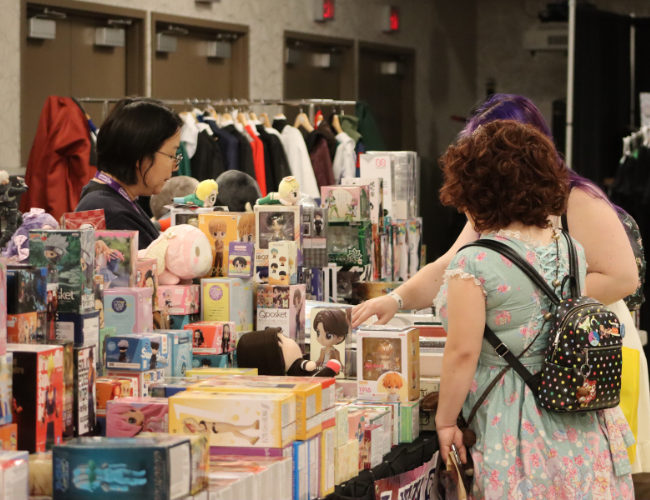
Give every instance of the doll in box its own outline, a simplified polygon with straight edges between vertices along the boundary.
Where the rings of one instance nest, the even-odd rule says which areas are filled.
[[[304,326],[304,322],[301,322],[301,316],[303,301],[302,293],[300,289],[296,289],[293,298],[293,303],[295,307],[296,311],[296,316],[295,320],[296,328],[296,339],[302,339],[303,332],[302,329]],[[284,308],[289,309],[288,302]]]
[[[404,385],[404,381],[399,373],[393,372],[388,372],[383,378],[379,384],[386,390],[387,394],[387,402],[400,402],[400,390]]]
[[[202,420],[197,422],[195,419],[190,417],[185,419],[183,422],[183,427],[186,432],[192,434],[207,432],[212,432],[216,434],[223,433],[230,433],[239,438],[248,440],[252,446],[259,440],[259,436],[248,436],[241,431],[250,430],[259,430],[260,426],[259,420],[257,420],[252,424],[243,426],[239,426],[231,424],[218,422],[214,422]]]
[[[113,491],[122,493],[129,492],[129,486],[142,486],[147,484],[146,470],[134,471],[127,469],[124,464],[104,464],[100,467],[91,459],[88,464],[77,466],[73,472],[73,483],[77,489],[92,492],[99,490],[103,492],[108,492]]]
[[[202,330],[198,329],[195,329],[193,333],[193,347],[198,347],[196,348],[202,347],[205,343],[205,338],[204,338]]]
[[[311,327],[316,333],[318,342],[323,346],[321,350],[320,355],[316,363],[319,368],[326,364],[330,359],[334,359],[342,364],[340,353],[334,346],[340,344],[345,341],[349,331],[350,326],[347,319],[345,311],[341,309],[332,308],[319,311],[313,321]]]
[[[223,326],[221,350],[222,353],[226,353],[230,351],[231,337],[230,325],[226,323]]]
[[[109,248],[107,244],[100,239],[96,239],[95,246],[95,272],[104,277],[104,289],[108,289],[111,282],[119,277],[115,274],[120,261],[124,261],[124,254],[118,250]]]
[[[356,215],[356,208],[358,205],[358,201],[354,198],[353,197],[348,205],[347,210],[345,217],[345,221],[353,221]]]
[[[118,342],[118,348],[120,353],[119,355],[118,362],[122,363],[127,362],[128,362],[127,352],[129,345],[128,340],[124,339]]]
[[[45,249],[44,254],[49,262],[48,269],[48,273],[50,277],[49,281],[53,283],[58,282],[58,265],[62,258],[67,254],[68,242],[64,236],[55,233],[49,235],[44,242]]]
[[[321,234],[323,226],[323,217],[321,212],[317,210],[314,213],[314,223],[313,221],[315,232],[315,236],[317,237],[321,237]]]
[[[223,261],[224,253],[224,238],[226,237],[227,229],[227,225],[226,221],[218,218],[213,218],[209,220],[208,229],[210,234],[215,241],[214,243],[215,247],[215,256],[214,267],[216,270],[216,275],[220,277],[225,276]]]
[[[379,360],[378,367],[378,372],[383,373],[389,371],[400,371],[401,369],[399,361],[399,358],[394,358],[394,348],[391,342],[387,340],[380,342],[380,343],[377,349],[377,356]]]
[[[45,390],[45,402],[42,419],[42,425],[47,426],[46,443],[49,444],[53,444],[55,437],[55,419],[59,419],[59,410],[57,407],[57,392],[56,388],[52,382],[52,378],[54,374],[55,366],[54,356],[50,355],[48,358],[47,367],[47,376],[48,384]]]
[[[239,240],[240,242],[253,243],[255,242],[255,214],[252,212],[248,212],[241,215],[239,219],[237,227]]]
[[[293,214],[288,214],[284,212],[270,212],[266,218],[266,223],[267,227],[270,232],[266,239],[270,242],[279,241],[294,241],[293,228],[293,224],[292,217],[287,217]]]
[[[128,404],[115,404],[111,403],[107,412],[107,427],[106,431],[107,437],[134,437],[142,432],[149,432],[168,433],[168,424],[166,419],[168,414],[168,406],[159,404],[149,404],[142,406],[135,407]]]

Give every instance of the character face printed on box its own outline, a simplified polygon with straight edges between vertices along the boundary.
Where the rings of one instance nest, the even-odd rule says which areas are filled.
[[[260,245],[262,249],[269,249],[268,243],[278,241],[294,241],[294,214],[286,212],[263,212],[259,214],[261,231]]]
[[[240,242],[253,243],[255,242],[255,213],[245,213],[240,216],[237,227],[239,240]]]

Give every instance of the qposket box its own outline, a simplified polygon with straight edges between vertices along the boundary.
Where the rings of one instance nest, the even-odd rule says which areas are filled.
[[[62,346],[42,345],[8,344],[7,348],[13,355],[13,387],[21,389],[14,391],[14,420],[18,427],[18,448],[32,452],[46,451],[46,447],[62,443],[63,419],[63,350]]]
[[[253,287],[251,281],[234,278],[211,278],[201,280],[201,316],[203,321],[235,322],[236,332],[241,333],[253,331]]]
[[[193,360],[192,349],[192,335],[190,331],[186,330],[156,330],[154,333],[166,336],[169,354],[169,361],[165,371],[165,378],[176,377],[184,377],[187,371],[192,365]]]
[[[136,286],[136,266],[138,259],[138,231],[117,231],[97,230],[95,236],[97,241],[96,250],[96,274],[103,276],[104,280],[104,289],[113,288],[132,288]]]
[[[75,347],[74,352],[74,427],[76,436],[92,435],[95,429],[96,423],[96,390],[95,383],[97,378],[95,358],[96,348],[94,345],[89,347]]]
[[[164,369],[157,369],[153,370],[149,370],[140,372],[133,372],[114,370],[108,370],[108,377],[131,377],[137,386],[138,394],[143,397],[149,396],[149,387],[155,383],[164,381]]]
[[[212,276],[219,277],[223,277],[228,276],[229,248],[230,242],[247,241],[240,239],[238,228],[240,221],[242,217],[250,219],[249,225],[254,228],[254,218],[253,214],[249,214],[229,212],[215,212],[208,214],[199,214],[199,228],[206,236],[211,244],[213,255],[213,261]],[[250,229],[244,231],[250,231]]]
[[[275,328],[281,328],[283,334],[293,339],[304,349],[305,339],[305,318],[306,286],[302,285],[279,286],[271,285],[259,285],[257,289],[257,329],[262,330],[268,327]]]
[[[104,291],[104,307],[105,323],[107,327],[114,327],[119,332],[145,333],[153,331],[152,289],[148,288],[114,288]]]
[[[134,437],[144,432],[169,433],[168,414],[168,400],[164,398],[144,397],[133,398],[127,397],[108,401],[106,416],[106,436],[120,438]]]
[[[47,307],[47,287],[48,271],[47,267],[38,267],[30,265],[9,265],[7,269],[6,279],[7,292],[7,310],[8,314],[16,315],[19,314],[46,311]]]
[[[94,499],[149,499],[172,500],[181,499],[190,494],[191,488],[191,445],[189,440],[183,437],[159,435],[151,438],[125,439],[95,438],[75,438],[64,446],[56,446],[53,451],[53,500],[86,500],[90,497]]]
[[[139,259],[136,263],[136,278],[135,285],[139,288],[150,288],[152,291],[152,297],[153,311],[161,311],[158,296],[158,271],[157,273],[158,264],[156,259]]]
[[[57,340],[64,341],[73,341],[76,346],[97,346],[99,342],[99,311],[93,311],[84,314],[70,313],[60,313],[56,322],[57,334]]]
[[[136,335],[132,334],[130,335],[118,335],[106,338],[104,347],[106,359],[106,366],[108,370],[128,370],[139,371],[150,370],[158,368],[165,368],[168,364],[168,355],[169,349],[167,336],[159,334],[148,334]]]
[[[165,312],[173,316],[181,316],[191,314],[199,313],[199,285],[160,285],[158,288],[158,301]]]
[[[64,312],[84,313],[94,310],[95,233],[91,228],[82,230],[31,230],[29,236],[29,246],[30,250],[29,261],[30,265],[48,268],[48,282],[59,283],[58,310]]]

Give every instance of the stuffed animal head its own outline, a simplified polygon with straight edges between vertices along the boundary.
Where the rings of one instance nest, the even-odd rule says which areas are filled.
[[[150,201],[150,205],[154,218],[159,220],[169,211],[164,207],[172,204],[175,197],[182,197],[194,193],[200,182],[192,177],[184,176],[173,177],[166,183],[159,195],[152,195]]]
[[[252,177],[245,173],[237,170],[229,170],[222,173],[216,180],[220,188],[219,194],[217,198],[217,206],[227,206],[230,212],[245,212],[247,205],[255,205],[257,199],[262,197],[258,184]]]
[[[196,186],[195,194],[199,199],[203,201],[203,208],[209,208],[214,206],[216,202],[218,194],[218,185],[216,181],[212,179],[201,181],[197,187]]]
[[[281,199],[288,205],[294,205],[297,203],[299,194],[299,183],[295,177],[290,176],[282,179],[279,185],[278,193]]]

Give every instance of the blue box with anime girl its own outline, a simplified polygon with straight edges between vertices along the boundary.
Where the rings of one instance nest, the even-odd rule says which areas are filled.
[[[104,348],[106,363],[106,368],[110,370],[117,370],[141,371],[166,368],[168,364],[168,357],[169,349],[167,336],[159,334],[148,334],[146,335],[119,335],[106,338]]]
[[[53,500],[75,500],[100,499],[141,500],[146,499],[173,500],[190,495],[191,481],[191,446],[189,438],[161,434],[154,437],[138,438],[76,438],[70,441],[64,446],[55,446],[53,450],[52,465],[53,471]],[[188,474],[177,473],[185,470]]]
[[[58,311],[81,314],[95,310],[94,281],[95,255],[95,232],[91,229],[83,230],[31,230],[29,234],[29,264],[38,267],[48,267],[48,283],[58,283]]]

